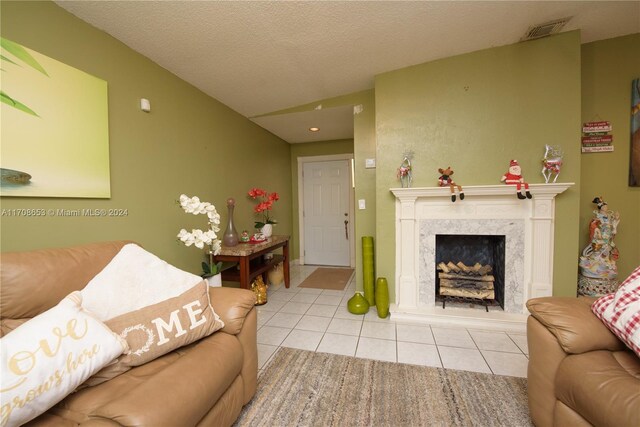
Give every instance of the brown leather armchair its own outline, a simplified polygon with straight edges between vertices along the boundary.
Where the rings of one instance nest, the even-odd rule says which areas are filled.
[[[528,318],[527,331],[529,354],[528,378],[529,410],[534,424],[539,427],[554,426],[600,426],[635,427],[640,426],[640,359],[603,324],[591,311],[592,298],[545,297],[529,300],[526,305],[532,315]]]
[[[247,290],[224,288],[210,288],[211,305],[226,325],[223,329],[209,336],[129,371],[97,386],[84,388],[70,395],[46,413],[32,421],[27,425],[74,426],[105,426],[110,425],[143,426],[229,426],[236,420],[244,404],[250,401],[256,390],[257,368],[256,315],[253,293]],[[0,336],[4,336],[23,322],[54,306],[69,293],[83,288],[89,280],[104,268],[126,242],[122,241],[86,245],[70,248],[7,253],[2,253],[0,260]]]

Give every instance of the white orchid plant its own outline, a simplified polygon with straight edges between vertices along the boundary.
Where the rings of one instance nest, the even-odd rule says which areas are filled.
[[[208,218],[208,230],[192,229],[190,232],[182,228],[177,236],[179,240],[187,246],[194,246],[200,249],[204,249],[205,245],[208,246],[207,254],[209,258],[209,262],[202,262],[203,273],[202,278],[210,277],[218,274],[221,270],[222,263],[213,263],[213,256],[218,255],[221,250],[221,240],[217,238],[217,234],[220,230],[220,217],[214,205],[208,202],[201,202],[197,196],[191,197],[182,194],[178,201],[182,209],[187,213],[195,215],[206,214]]]

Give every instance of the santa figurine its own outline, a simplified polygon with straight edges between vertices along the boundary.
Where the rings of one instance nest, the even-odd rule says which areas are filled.
[[[522,200],[526,198],[530,199],[533,197],[529,191],[529,184],[525,182],[522,176],[521,168],[517,160],[511,160],[509,167],[508,172],[504,174],[501,178],[501,182],[504,182],[509,185],[516,185],[516,192],[518,199]],[[522,193],[522,188],[524,185],[525,194]]]

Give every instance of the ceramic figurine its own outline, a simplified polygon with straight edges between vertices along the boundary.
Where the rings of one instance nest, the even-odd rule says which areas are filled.
[[[552,176],[554,176],[553,182],[555,183],[559,175],[561,169],[563,156],[563,149],[559,146],[545,145],[545,153],[544,157],[542,161],[543,164],[542,173],[545,179],[545,183],[549,183]]]
[[[619,252],[613,241],[617,231],[617,226],[620,220],[619,213],[610,211],[609,212],[607,203],[600,197],[596,197],[593,201],[596,205],[598,209],[593,211],[595,217],[590,221],[589,230],[590,243],[583,250],[579,262],[580,272],[583,276],[601,279],[607,279],[611,280],[617,278],[617,268],[616,261],[619,256]]]
[[[461,186],[456,184],[451,178],[454,173],[450,166],[446,169],[439,168],[438,171],[441,175],[438,180],[439,185],[440,187],[449,186],[451,193],[451,201],[454,202],[456,201],[455,188],[457,187],[460,199],[460,200],[464,200],[465,196],[463,190]]]
[[[252,284],[250,289],[255,293],[256,300],[255,305],[262,305],[267,303],[267,287],[263,281],[262,277],[260,274]]]
[[[508,172],[504,174],[501,178],[501,182],[505,182],[505,184],[512,185],[516,185],[516,192],[518,199],[522,200],[526,198],[530,199],[533,197],[529,191],[529,184],[525,182],[522,174],[521,167],[516,159],[510,161]],[[524,188],[525,194],[522,193]]]
[[[265,236],[260,232],[257,232],[252,235],[249,240],[250,243],[256,243],[263,242],[267,240]]]
[[[250,238],[250,237],[247,230],[243,230],[243,231],[239,239],[240,241],[244,243],[249,242]]]

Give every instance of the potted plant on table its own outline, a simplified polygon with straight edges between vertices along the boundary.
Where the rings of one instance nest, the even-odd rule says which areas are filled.
[[[201,202],[197,196],[191,197],[182,194],[178,202],[184,211],[193,215],[206,214],[208,218],[208,229],[204,231],[200,229],[192,229],[190,233],[185,229],[181,229],[177,236],[179,240],[187,246],[194,246],[203,250],[206,244],[207,248],[208,262],[202,262],[203,273],[201,277],[207,280],[210,286],[221,286],[221,272],[222,262],[214,263],[213,257],[221,252],[221,241],[216,235],[220,230],[220,217],[214,205],[208,202]]]
[[[258,201],[258,203],[254,208],[255,214],[260,215],[262,220],[255,222],[255,228],[259,230],[267,238],[271,237],[273,230],[273,225],[277,224],[277,221],[270,216],[270,212],[273,207],[273,203],[279,200],[279,195],[275,192],[269,193],[261,188],[253,188],[248,192],[248,196],[253,199]]]

